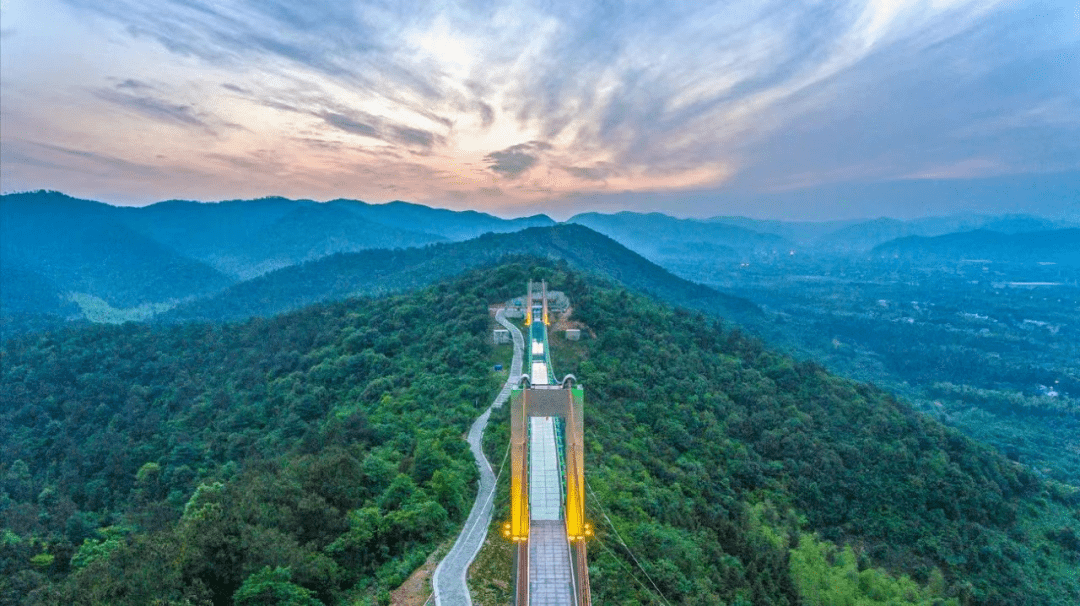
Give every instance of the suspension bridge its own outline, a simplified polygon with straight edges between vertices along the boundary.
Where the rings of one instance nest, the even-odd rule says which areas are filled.
[[[511,518],[504,528],[504,535],[516,544],[513,569],[515,575],[514,606],[589,606],[591,601],[585,540],[593,533],[584,518],[585,487],[583,457],[583,427],[584,397],[582,388],[570,374],[557,383],[552,368],[547,330],[550,323],[546,285],[543,281],[537,294],[531,281],[527,291],[525,324],[528,331],[527,350],[529,371],[511,393],[511,455],[510,502]]]
[[[540,282],[538,290],[530,280],[524,307],[525,338],[506,318],[501,308],[495,318],[513,336],[515,352],[508,381],[489,409],[477,419],[467,436],[481,475],[476,503],[459,537],[434,572],[432,599],[437,606],[469,606],[473,603],[467,585],[467,572],[484,540],[498,480],[480,446],[491,411],[509,401],[511,408],[511,457],[510,499],[511,519],[503,527],[503,535],[514,543],[514,606],[590,606],[591,601],[585,541],[592,535],[591,526],[584,519],[585,490],[583,438],[584,391],[571,374],[557,382],[552,368],[548,338],[550,316],[546,283]]]

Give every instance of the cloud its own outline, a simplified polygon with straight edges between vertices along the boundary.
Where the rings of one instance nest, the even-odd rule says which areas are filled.
[[[118,171],[126,175],[149,177],[159,176],[163,173],[162,169],[152,165],[134,162],[108,154],[56,145],[23,141],[14,141],[15,147],[9,150],[6,143],[4,163],[13,162],[38,167],[56,168],[67,171],[83,171],[92,166],[92,170],[99,171],[103,169],[110,171]]]
[[[124,80],[116,85],[115,88],[119,90],[127,89],[130,90],[155,90],[154,86],[138,80],[129,78]]]
[[[391,126],[392,140],[402,143],[416,145],[423,147],[431,147],[439,137],[433,133],[422,129],[400,126]]]
[[[596,166],[586,166],[582,167],[576,166],[568,166],[563,169],[578,178],[590,181],[602,181],[608,177],[613,171],[612,166],[601,164]]]
[[[442,142],[443,138],[427,130],[395,124],[379,117],[359,112],[353,112],[353,116],[334,112],[325,111],[314,114],[323,119],[328,124],[347,133],[381,140],[405,146],[416,146],[428,148],[437,143]]]
[[[325,112],[320,115],[326,122],[332,126],[348,133],[363,136],[374,138],[380,138],[377,130],[372,125],[361,122],[347,116],[341,114]]]
[[[539,154],[552,148],[550,144],[538,141],[530,141],[530,142],[518,144],[499,151],[492,152],[485,157],[485,161],[490,163],[489,169],[502,176],[512,179],[516,178],[536,165]]]
[[[481,123],[484,128],[490,127],[494,121],[494,110],[490,105],[481,101],[478,103],[479,111],[481,118]]]
[[[113,104],[124,108],[154,120],[181,126],[193,126],[201,128],[209,132],[213,132],[210,126],[199,117],[192,106],[187,104],[179,104],[148,95],[128,94],[112,89],[99,89],[93,92],[99,98]],[[147,88],[147,84],[136,87],[127,86],[123,83],[116,88],[133,88],[137,90]]]

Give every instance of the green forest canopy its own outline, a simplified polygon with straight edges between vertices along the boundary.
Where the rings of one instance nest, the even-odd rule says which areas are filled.
[[[411,294],[318,305],[278,317],[219,325],[85,327],[12,340],[2,348],[3,391],[0,397],[0,520],[0,601],[35,604],[205,604],[379,604],[461,523],[475,493],[475,468],[462,435],[499,385],[492,371],[488,304],[516,296],[526,280],[543,278],[572,298],[575,316],[595,337],[574,345],[554,342],[557,369],[575,374],[587,387],[587,471],[593,492],[589,515],[609,517],[614,528],[598,523],[591,572],[596,603],[636,604],[654,601],[653,592],[625,579],[635,564],[613,535],[615,528],[671,603],[755,604],[846,603],[1076,604],[1080,599],[1080,498],[1067,486],[1041,481],[1022,467],[922,416],[878,389],[832,376],[815,364],[795,362],[711,318],[669,307],[550,262],[529,261],[488,268]]]

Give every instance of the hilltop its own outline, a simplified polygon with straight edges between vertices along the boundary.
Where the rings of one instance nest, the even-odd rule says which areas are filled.
[[[277,271],[233,286],[213,297],[183,305],[161,316],[161,321],[200,320],[232,320],[254,316],[268,316],[316,302],[364,294],[379,294],[419,287],[475,267],[493,264],[504,258],[525,255],[564,260],[573,268],[601,276],[676,304],[737,317],[756,314],[758,309],[747,301],[677,277],[609,238],[579,225],[559,225],[552,227],[536,227],[509,234],[487,234],[469,241],[398,250],[376,250],[337,255]]]

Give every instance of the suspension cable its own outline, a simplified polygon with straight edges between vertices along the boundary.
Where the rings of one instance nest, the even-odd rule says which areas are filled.
[[[647,584],[634,574],[628,566],[618,555],[604,540],[594,535],[594,537],[607,552],[611,554],[612,558],[626,573],[630,577],[640,584],[647,594],[649,594],[653,602],[658,602],[663,606],[670,606],[662,596],[658,601],[653,590],[651,590]]]

